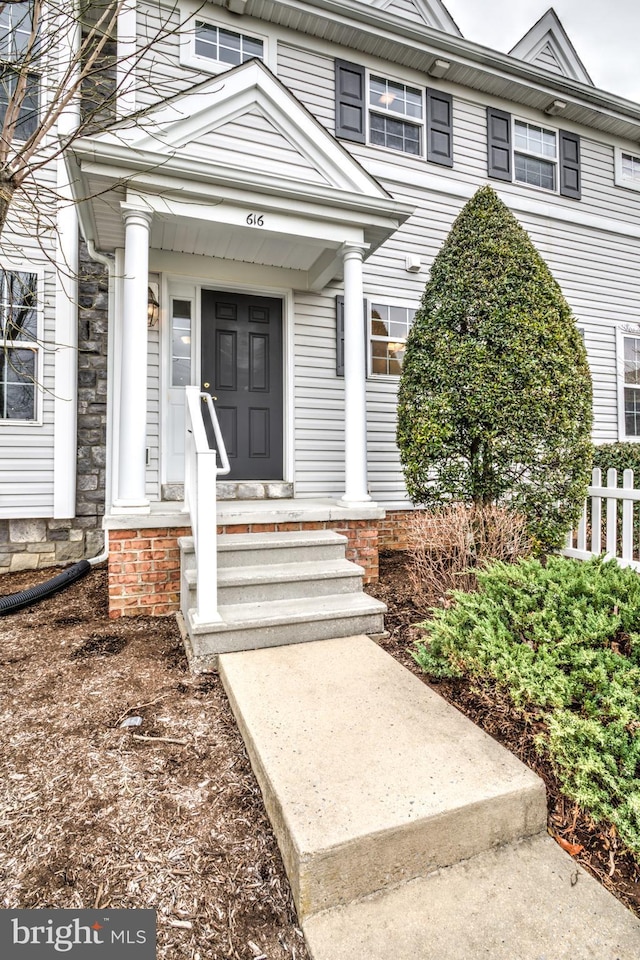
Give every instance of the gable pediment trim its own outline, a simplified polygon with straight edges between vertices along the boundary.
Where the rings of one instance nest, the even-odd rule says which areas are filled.
[[[412,0],[414,6],[424,21],[426,26],[434,28],[458,37],[462,37],[460,30],[444,5],[440,0]],[[394,0],[372,0],[372,6],[385,10],[394,5]]]
[[[264,64],[257,60],[252,60],[193,88],[152,109],[134,125],[123,124],[84,140],[94,145],[102,155],[125,146],[132,152],[132,164],[136,155],[160,154],[163,158],[161,168],[165,170],[185,159],[198,161],[198,140],[219,130],[224,135],[223,127],[256,110],[264,116],[289,147],[297,151],[307,164],[315,168],[323,181],[339,190],[372,198],[389,199],[389,195],[349,152],[320,124]],[[209,171],[227,167],[224,159],[217,161],[209,155],[201,160]],[[81,150],[84,142],[79,141],[77,147]]]
[[[547,46],[556,60],[559,68],[565,77],[593,86],[593,82],[573,46],[562,24],[554,10],[550,8],[510,51],[509,55],[529,63],[543,66],[535,63]]]

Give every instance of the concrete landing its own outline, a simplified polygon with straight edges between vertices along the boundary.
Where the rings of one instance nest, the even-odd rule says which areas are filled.
[[[478,960],[636,960],[640,955],[640,922],[569,857],[549,836],[542,835],[492,851],[366,899],[310,917],[302,926],[313,960]]]
[[[300,919],[418,877],[499,846],[543,831],[547,823],[543,781],[365,636],[360,636],[221,655],[218,668],[252,761],[283,856]]]

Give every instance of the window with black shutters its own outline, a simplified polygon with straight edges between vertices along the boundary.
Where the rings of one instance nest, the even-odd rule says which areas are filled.
[[[580,139],[578,135],[541,124],[514,117],[508,112],[493,108],[487,108],[487,166],[489,178],[525,184],[575,199],[581,199],[580,148]]]
[[[453,134],[452,97],[447,93],[408,84],[346,61],[335,60],[336,136],[347,141],[373,145],[419,157],[425,157],[430,162],[446,166],[453,165]]]

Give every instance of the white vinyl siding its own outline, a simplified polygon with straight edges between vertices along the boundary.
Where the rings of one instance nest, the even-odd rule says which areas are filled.
[[[197,146],[198,154],[205,159],[209,157],[219,163],[225,161],[234,168],[255,172],[260,171],[281,177],[285,169],[287,177],[308,182],[329,185],[329,181],[300,153],[259,109],[255,108],[237,119],[231,121],[200,137]]]
[[[291,44],[280,42],[278,46],[277,58],[278,64],[278,77],[285,85],[310,111],[319,122],[333,134],[335,130],[335,117],[334,96],[335,72],[333,59]]]
[[[555,54],[549,45],[547,43],[530,63],[543,68],[559,75],[564,75],[564,71],[557,59]]]
[[[148,335],[147,394],[147,456],[146,479],[146,496],[151,500],[160,500],[160,340],[159,325],[149,328]]]
[[[619,438],[618,382],[616,372],[616,330],[637,322],[640,299],[640,244],[637,196],[614,184],[614,145],[584,129],[571,127],[581,138],[582,200],[578,202],[517,183],[496,184],[497,191],[527,231],[561,287],[583,332],[594,383],[595,442],[610,442]],[[487,105],[513,112],[513,105],[438,81],[438,86],[453,96],[454,169],[426,163],[425,158],[364,145],[342,143],[395,199],[414,203],[417,212],[364,264],[364,295],[369,301],[418,305],[432,263],[462,206],[487,179]],[[338,283],[321,294],[295,292],[293,377],[296,497],[339,497],[344,489],[344,381],[336,375],[336,295],[343,292]],[[334,130],[334,57],[351,57],[377,76],[387,76],[389,66],[340,47],[322,55],[315,40],[305,49],[305,39],[285,30],[286,40],[277,44],[277,70],[279,78],[328,130]],[[369,482],[371,496],[388,508],[408,506],[395,441],[397,379],[371,376],[367,383]],[[203,138],[203,147],[244,166],[259,163],[264,171],[276,164],[288,169],[291,180],[311,178],[298,154],[293,169],[291,148],[259,113],[252,113]],[[157,405],[153,377],[159,375],[155,342],[150,340],[149,365],[150,401],[148,491],[157,490]],[[177,44],[173,61],[164,50],[160,58],[169,84],[181,89],[188,85],[187,71],[180,71]],[[517,117],[537,127],[548,127],[544,115],[517,109]],[[406,271],[407,253],[421,257],[422,269],[418,274]],[[407,70],[406,85],[420,87],[427,79]],[[262,150],[255,151],[256,133],[261,138]]]

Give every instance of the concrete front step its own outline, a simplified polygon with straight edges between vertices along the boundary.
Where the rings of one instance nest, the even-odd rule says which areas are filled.
[[[224,567],[218,571],[218,601],[220,605],[230,605],[244,603],[260,603],[273,600],[318,597],[359,592],[362,588],[363,568],[345,559],[293,562],[278,564],[254,566]],[[196,605],[196,570],[185,570],[189,593],[189,607]]]
[[[351,593],[332,596],[219,606],[221,623],[197,624],[192,608],[187,612],[186,627],[190,638],[187,651],[191,669],[197,671],[216,669],[219,655],[237,651],[253,651],[259,648],[294,644],[305,645],[310,642],[341,636],[351,636],[356,634],[381,635],[384,631],[384,614],[386,607],[379,601],[363,593]]]
[[[248,750],[278,840],[300,919],[363,897],[545,829],[546,809],[544,785],[538,777],[365,636],[353,637],[220,656],[219,671]]]
[[[313,960],[482,960],[636,960],[640,955],[640,922],[550,838],[544,834],[496,849],[352,904],[316,914],[304,921],[303,930]]]
[[[293,531],[239,534],[222,534],[217,537],[218,560],[219,569],[244,566],[255,566],[258,562],[270,565],[292,562],[304,562],[330,560],[344,558],[345,549],[347,538],[330,530],[312,530],[308,531]],[[179,540],[182,562],[185,568],[191,569],[196,565],[192,537],[184,537]]]

